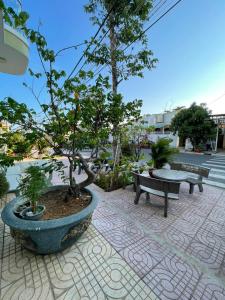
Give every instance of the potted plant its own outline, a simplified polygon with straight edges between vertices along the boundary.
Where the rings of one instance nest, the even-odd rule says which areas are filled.
[[[43,169],[39,166],[29,166],[25,171],[25,176],[21,178],[18,188],[21,194],[24,198],[30,202],[30,206],[26,207],[20,212],[20,216],[25,219],[32,220],[39,220],[42,216],[43,215],[45,210],[45,206],[38,203],[39,198],[47,187],[47,182],[45,173]]]
[[[23,142],[26,148],[22,147],[14,156],[8,152],[0,157],[0,164],[5,165],[13,164],[14,161],[26,157],[25,150],[34,145],[37,141],[44,140],[48,149],[46,173],[50,171],[59,176],[62,182],[47,188],[37,201],[46,207],[45,213],[40,220],[34,221],[19,218],[14,214],[14,210],[23,199],[20,195],[6,205],[2,213],[2,220],[10,226],[12,235],[26,248],[38,253],[45,254],[61,251],[76,241],[89,226],[92,214],[97,205],[98,198],[88,187],[95,180],[95,175],[89,167],[89,161],[83,156],[82,151],[87,148],[101,149],[102,141],[108,140],[109,134],[113,126],[115,136],[120,136],[119,129],[124,126],[124,120],[132,119],[139,115],[141,100],[136,100],[130,103],[124,103],[121,95],[112,92],[109,83],[109,79],[99,75],[95,80],[94,84],[87,84],[94,76],[93,72],[80,70],[75,66],[73,70],[66,71],[57,68],[58,64],[57,59],[62,52],[69,49],[64,48],[56,52],[48,48],[46,40],[39,32],[26,27],[27,14],[23,11],[18,15],[11,9],[7,9],[2,5],[4,18],[7,22],[11,17],[16,19],[16,23],[34,46],[38,53],[40,60],[41,71],[28,70],[32,79],[32,84],[24,83],[24,85],[31,93],[38,106],[36,110],[30,108],[25,104],[9,97],[0,102],[0,119],[9,122],[12,126],[10,131],[3,134],[0,138],[0,145],[6,145],[12,136],[19,131],[23,137]],[[41,81],[40,85],[45,89],[44,96],[34,89],[33,79]],[[83,180],[78,181],[75,172],[78,167],[86,172]],[[120,156],[119,145],[116,152]],[[39,109],[40,113],[35,113]]]
[[[164,138],[160,138],[162,139],[158,139],[155,143],[152,144],[151,149],[151,159],[149,163],[150,168],[149,171],[150,176],[152,176],[152,173],[154,169],[159,169],[163,167],[164,165],[170,161],[173,155],[179,152],[178,149],[174,148],[170,146],[171,140],[172,139]]]
[[[27,218],[29,210],[32,217],[36,216],[38,207],[37,202],[43,204],[46,208],[45,212],[41,219],[36,221],[20,218],[13,212],[24,199],[24,196],[18,196],[7,204],[2,211],[2,219],[10,227],[12,236],[24,247],[36,253],[45,254],[61,251],[75,242],[89,226],[93,212],[98,202],[98,197],[88,187],[95,180],[95,175],[89,167],[88,160],[83,157],[82,150],[88,148],[101,146],[101,141],[107,139],[110,127],[107,112],[107,104],[109,84],[107,79],[99,75],[92,86],[84,83],[93,77],[92,72],[81,71],[77,76],[67,75],[65,71],[56,69],[56,62],[58,54],[52,50],[47,48],[47,43],[45,39],[39,32],[29,29],[22,22],[24,32],[37,49],[43,68],[43,73],[36,73],[29,68],[29,72],[32,78],[45,82],[46,93],[42,100],[27,82],[23,85],[30,90],[41,110],[42,115],[36,113],[36,111],[28,106],[9,97],[0,102],[0,119],[9,122],[12,126],[10,131],[2,134],[0,138],[0,147],[12,140],[16,133],[21,132],[26,149],[21,147],[19,153],[14,154],[7,152],[0,155],[0,165],[8,166],[13,165],[14,161],[24,159],[27,155],[27,148],[43,138],[47,147],[51,150],[46,158],[46,165],[40,174],[35,168],[30,168],[20,185],[20,189],[25,197],[31,201],[31,205],[22,215]],[[61,182],[46,189],[42,172],[53,172]],[[78,166],[82,167],[86,175],[83,180],[78,181],[75,173]],[[38,174],[39,182],[35,179]],[[19,16],[16,23],[20,22]]]

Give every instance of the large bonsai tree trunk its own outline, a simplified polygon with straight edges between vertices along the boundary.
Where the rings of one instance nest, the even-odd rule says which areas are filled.
[[[72,195],[78,198],[79,198],[81,190],[85,188],[87,186],[93,183],[95,179],[95,175],[96,176],[90,169],[87,162],[79,152],[76,153],[71,155],[72,154],[67,154],[61,153],[61,155],[67,157],[69,161],[69,179],[70,187],[68,193],[68,194],[65,200],[68,201],[69,194],[70,195]],[[87,176],[87,178],[83,181],[79,183],[76,183],[76,180],[73,173],[74,173],[74,160],[78,158]]]

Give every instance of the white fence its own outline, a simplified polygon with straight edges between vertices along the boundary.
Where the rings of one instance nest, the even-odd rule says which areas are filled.
[[[178,147],[179,145],[179,137],[176,135],[171,134],[173,133],[151,133],[153,134],[149,134],[148,137],[149,140],[155,142],[159,139],[162,138],[168,138],[172,140],[170,144],[173,147]]]

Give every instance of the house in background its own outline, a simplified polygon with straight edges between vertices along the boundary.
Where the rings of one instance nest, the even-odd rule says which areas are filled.
[[[175,115],[179,112],[181,108],[179,108],[171,111],[167,111],[163,113],[159,114],[146,114],[142,116],[142,121],[144,121],[146,127],[153,126],[155,129],[152,133],[148,134],[148,139],[151,141],[155,142],[160,138],[169,138],[173,141],[171,141],[171,146],[176,147],[180,146],[179,141],[179,137],[176,133],[174,136],[170,129],[171,122]]]

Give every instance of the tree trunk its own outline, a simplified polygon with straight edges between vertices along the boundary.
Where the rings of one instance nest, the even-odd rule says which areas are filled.
[[[116,51],[117,45],[117,41],[114,24],[113,17],[112,15],[109,20],[110,32],[109,39],[110,37],[110,51],[111,63],[112,81],[112,90],[113,94],[117,94],[118,80],[117,68]]]
[[[71,195],[75,196],[79,198],[80,194],[80,191],[87,186],[94,182],[95,178],[95,174],[90,170],[87,162],[86,161],[79,152],[78,152],[71,154],[67,154],[60,151],[60,155],[68,158],[70,164],[69,169],[69,175],[70,187],[68,193],[68,194],[65,199],[65,201],[68,201],[70,197],[68,196]],[[73,175],[74,167],[74,159],[77,159],[78,157],[80,161],[86,174],[87,174],[87,178],[83,181],[77,184]]]
[[[117,45],[117,41],[114,22],[114,17],[111,13],[111,15],[109,19],[110,35],[109,33],[110,44],[110,51],[111,63],[112,83],[112,91],[114,95],[116,95],[118,91],[118,81],[117,64],[116,51]],[[120,158],[121,151],[120,140],[117,133],[117,124],[113,124],[113,131],[112,129],[113,137],[113,143],[112,147],[113,151],[113,157],[115,162],[118,163]]]

